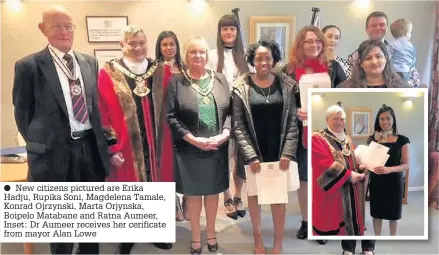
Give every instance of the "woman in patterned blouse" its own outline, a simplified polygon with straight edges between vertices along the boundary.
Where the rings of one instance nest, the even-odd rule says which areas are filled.
[[[348,79],[351,77],[351,66],[346,58],[339,57],[336,53],[336,49],[338,45],[341,38],[341,31],[337,26],[333,25],[326,25],[322,30],[322,32],[327,40],[328,44],[328,52],[330,57],[338,62],[342,67],[345,72]]]

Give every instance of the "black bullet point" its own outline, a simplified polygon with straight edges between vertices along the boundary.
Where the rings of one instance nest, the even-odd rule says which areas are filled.
[[[5,191],[9,191],[10,190],[10,186],[9,185],[5,185],[4,188]]]

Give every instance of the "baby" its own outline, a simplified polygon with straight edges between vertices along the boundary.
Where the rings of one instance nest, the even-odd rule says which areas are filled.
[[[415,66],[416,60],[416,51],[414,45],[410,42],[412,31],[412,24],[409,20],[405,19],[398,19],[393,22],[390,27],[391,33],[395,39],[395,40],[389,43],[388,48],[391,63],[394,71],[398,73],[402,78],[410,83],[412,76],[411,71],[416,70]]]

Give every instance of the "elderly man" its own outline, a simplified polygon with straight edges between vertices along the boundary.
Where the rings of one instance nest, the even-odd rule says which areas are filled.
[[[388,42],[384,38],[386,34],[388,26],[388,20],[387,15],[383,12],[379,11],[375,11],[370,13],[366,19],[365,29],[370,41],[371,40],[379,40],[388,46]],[[419,74],[416,68],[413,66],[410,72],[410,76],[409,83],[414,87],[418,87],[420,84],[420,79]],[[358,53],[356,49],[355,51],[348,56],[348,62],[351,66],[351,71],[354,65],[354,64],[358,59]]]
[[[164,139],[163,132],[166,121],[163,109],[164,88],[171,75],[170,69],[159,62],[147,58],[147,39],[143,30],[131,24],[123,32],[123,37],[120,43],[123,53],[123,58],[109,61],[100,72],[98,85],[100,97],[100,107],[104,129],[115,136],[116,143],[110,146],[111,162],[115,169],[106,181],[125,182],[160,182],[165,171],[172,171],[172,169],[161,169],[161,163],[165,160],[173,160],[172,144],[163,143],[172,139]],[[119,245],[117,253],[129,254],[134,244],[129,242]],[[154,243],[155,246],[161,249],[172,249],[172,243]]]
[[[15,118],[19,131],[26,142],[29,169],[28,180],[35,182],[99,182],[104,180],[109,171],[109,157],[107,149],[107,142],[102,128],[96,94],[98,67],[96,59],[90,56],[74,51],[72,47],[75,27],[73,23],[71,14],[63,6],[54,6],[43,12],[43,20],[38,27],[47,39],[49,44],[45,49],[19,60],[15,65],[15,72],[13,92],[13,99]],[[50,243],[52,254],[72,254],[73,243]],[[99,244],[93,243],[79,244],[78,253],[85,254],[99,254]]]
[[[365,199],[363,195],[364,185],[362,181],[366,173],[362,173],[365,168],[357,164],[354,152],[354,145],[350,137],[346,135],[344,127],[346,115],[343,109],[339,105],[335,105],[328,108],[326,116],[327,128],[313,133],[312,140],[313,197],[312,202],[313,210],[313,231],[314,235],[324,236],[345,235],[364,235],[364,216],[362,212]],[[345,253],[355,253],[355,245],[351,245],[355,240],[341,242]],[[366,255],[374,249],[364,243],[363,247],[363,251]]]

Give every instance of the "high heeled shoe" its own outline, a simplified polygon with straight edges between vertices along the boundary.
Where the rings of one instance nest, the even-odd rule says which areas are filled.
[[[191,241],[191,245],[190,254],[201,254],[202,250],[202,248],[201,241]],[[192,246],[193,243],[200,243],[200,248],[194,249]]]
[[[225,201],[224,204],[226,212],[226,215],[230,218],[237,220],[238,216],[232,199],[229,199]]]
[[[234,197],[233,202],[233,204],[235,207],[236,212],[238,216],[244,218],[246,214],[246,210],[240,197]]]
[[[218,242],[215,242],[215,244],[211,244],[207,243],[208,250],[211,252],[216,252],[218,250],[219,246],[218,247]],[[215,237],[213,238],[207,238],[206,241],[212,240],[216,240],[217,238]]]

